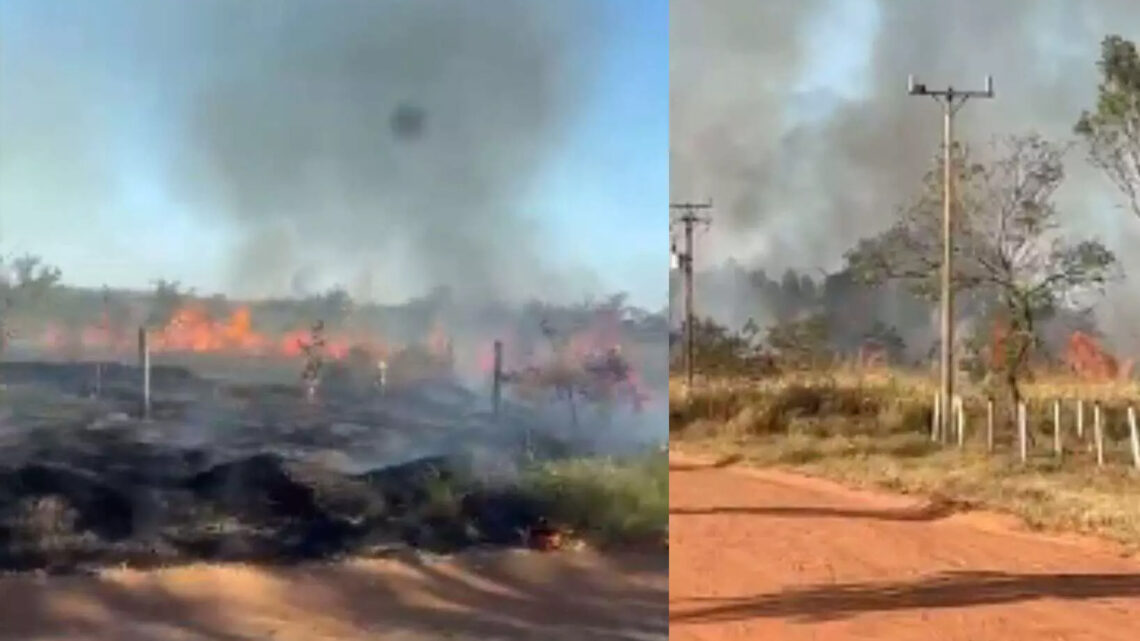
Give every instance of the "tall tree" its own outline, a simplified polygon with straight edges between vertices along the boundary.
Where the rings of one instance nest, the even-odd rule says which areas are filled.
[[[1140,216],[1140,56],[1134,43],[1118,35],[1112,35],[1103,39],[1100,59],[1097,64],[1101,74],[1095,110],[1083,112],[1074,129],[1086,142],[1090,162],[1101,170],[1124,195],[1127,205],[1135,215]]]
[[[1064,179],[1064,156],[1069,146],[1050,142],[1034,134],[994,139],[988,158],[975,163],[965,147],[955,147],[952,156],[955,161],[956,184],[953,289],[985,303],[1009,324],[999,371],[1013,400],[1021,400],[1019,383],[1026,370],[1033,347],[1038,343],[1038,325],[1060,308],[1075,308],[1089,303],[1088,295],[1098,293],[1115,274],[1116,258],[1099,240],[1076,240],[1062,233],[1053,196]],[[941,160],[924,180],[924,189],[910,206],[903,208],[895,225],[879,236],[862,240],[846,255],[850,269],[861,281],[875,283],[895,279],[905,281],[918,295],[937,301],[942,252],[941,217]]]

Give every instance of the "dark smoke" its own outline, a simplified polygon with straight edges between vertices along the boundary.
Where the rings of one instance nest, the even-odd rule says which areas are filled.
[[[981,88],[986,73],[994,75],[997,99],[968,103],[955,120],[957,138],[978,147],[993,135],[1035,131],[1055,139],[1071,139],[1075,118],[1095,104],[1100,39],[1110,33],[1140,38],[1140,4],[1123,0],[1074,3],[1061,0],[964,0],[952,3],[894,0],[834,2],[758,3],[741,0],[673,0],[671,119],[671,189],[673,199],[714,199],[716,222],[702,248],[709,264],[732,256],[761,265],[776,275],[789,266],[810,272],[840,267],[843,252],[859,238],[885,229],[898,206],[913,194],[941,141],[940,111],[932,100],[906,96],[907,75],[914,74],[931,87]],[[1086,163],[1079,145],[1069,158],[1069,181],[1057,198],[1075,233],[1100,235],[1120,255],[1129,274],[1140,268],[1127,249],[1140,239],[1140,222],[1115,206],[1119,201],[1112,188]],[[813,58],[827,56],[848,33],[849,24],[820,30],[833,13],[860,5],[878,8],[867,68],[849,70],[843,78],[850,87],[835,86],[834,82],[799,83]],[[1134,297],[1126,304],[1114,294],[1101,315],[1117,320],[1140,301]],[[862,52],[830,54],[834,65]],[[717,291],[705,290],[705,305],[716,305]]]

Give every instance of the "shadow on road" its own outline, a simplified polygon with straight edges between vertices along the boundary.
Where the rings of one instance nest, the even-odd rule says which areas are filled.
[[[670,462],[669,467],[669,472],[687,472],[726,468],[743,460],[743,456],[738,454],[734,454],[721,458],[714,462],[710,463],[697,464],[691,463],[678,463]]]
[[[741,515],[788,517],[839,518],[849,518],[891,521],[914,521],[919,522],[936,520],[951,515],[962,507],[952,502],[936,501],[915,508],[899,509],[858,509],[823,507],[779,506],[730,506],[699,508],[678,508],[670,510],[670,516]]]
[[[1140,597],[1140,574],[1012,574],[993,572],[953,572],[941,574],[918,582],[860,583],[821,585],[750,597],[722,599],[692,599],[673,604],[681,610],[670,614],[670,623],[729,622],[760,618],[788,618],[801,622],[817,622],[848,618],[864,612],[966,607],[1001,604],[1047,598],[1070,600]],[[689,604],[709,604],[690,609],[682,607]]]
[[[22,575],[0,579],[0,641],[47,637],[116,641],[128,639],[169,640],[251,641],[266,638],[266,631],[252,631],[248,620],[273,619],[287,627],[305,628],[305,617],[316,615],[337,620],[361,635],[404,634],[398,638],[540,638],[563,639],[590,638],[605,641],[630,641],[667,636],[667,596],[665,586],[626,584],[586,568],[545,562],[533,576],[521,577],[508,558],[460,557],[443,566],[409,559],[393,572],[375,572],[370,566],[357,564],[314,564],[296,568],[246,567],[237,573],[211,572],[167,581],[154,572],[129,585],[99,577],[53,577],[41,582]],[[628,563],[615,559],[613,568],[616,572],[654,570],[664,562]]]

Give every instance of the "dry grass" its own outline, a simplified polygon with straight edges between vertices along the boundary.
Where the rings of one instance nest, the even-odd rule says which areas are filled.
[[[672,382],[670,392],[672,442],[684,450],[717,455],[740,455],[749,464],[782,467],[858,485],[876,486],[899,492],[941,496],[1017,515],[1036,528],[1097,534],[1140,549],[1140,473],[1132,471],[1124,409],[1130,404],[1140,405],[1140,385],[1128,382],[1089,384],[1059,378],[1039,379],[1025,387],[1031,428],[1030,459],[1025,465],[1016,460],[1015,436],[1008,408],[997,406],[994,453],[986,449],[984,396],[981,390],[966,387],[967,438],[964,447],[934,445],[929,436],[935,380],[902,372],[844,370],[758,381],[725,379],[703,380],[690,396],[679,381]],[[1091,443],[1093,401],[1103,406],[1107,466],[1097,469]],[[1064,454],[1059,460],[1052,451],[1052,402],[1061,399]],[[1085,435],[1080,439],[1075,432],[1075,402],[1078,398],[1086,400]]]
[[[589,458],[551,462],[535,465],[522,476],[521,485],[536,497],[550,505],[555,519],[600,545],[657,544],[667,541],[668,519],[668,459],[663,453],[654,452],[638,458],[622,460]]]

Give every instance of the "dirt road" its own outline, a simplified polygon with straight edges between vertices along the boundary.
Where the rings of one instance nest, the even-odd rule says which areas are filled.
[[[92,640],[107,641],[315,641],[350,640],[423,641],[445,639],[456,641],[524,639],[626,641],[667,639],[665,555],[606,557],[586,552],[544,553],[515,551],[473,553],[434,562],[413,557],[272,569],[243,566],[196,566],[148,572],[114,571],[95,577],[47,577],[13,576],[0,578],[0,641]]]
[[[1031,534],[998,517],[978,514],[949,514],[937,505],[919,504],[910,499],[848,490],[830,483],[773,472],[712,467],[690,459],[670,458],[670,639],[675,641],[836,639],[947,640],[973,641],[1022,639],[1131,641],[1140,637],[1140,563],[1122,556],[1107,544]]]

